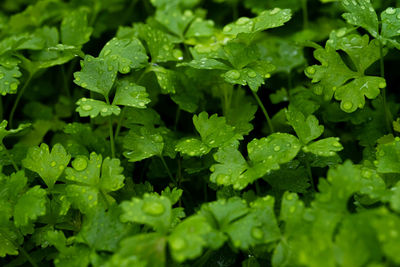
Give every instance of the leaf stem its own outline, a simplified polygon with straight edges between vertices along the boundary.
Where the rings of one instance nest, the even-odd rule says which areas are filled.
[[[163,156],[164,155],[159,155],[159,156],[164,167],[170,179],[172,180],[175,185],[177,185],[177,181],[176,180],[173,176]]]
[[[307,156],[306,154],[305,161],[307,171],[310,181],[312,189],[312,190],[315,194],[316,191],[316,187],[313,179],[311,167],[309,161],[307,157]]]
[[[382,97],[383,107],[385,114],[385,119],[387,130],[391,133],[393,133],[391,125],[391,123],[393,120],[392,115],[389,109],[388,110],[386,95],[386,87],[384,88],[382,88]],[[383,52],[383,46],[381,41],[379,41],[380,61],[380,76],[385,79],[384,57]]]
[[[116,140],[119,135],[122,125],[122,124],[125,114],[126,107],[124,106],[122,109],[120,116],[119,114],[119,119],[118,121],[116,130],[114,139]],[[145,74],[149,71],[149,67],[147,67],[140,75],[137,80],[136,83],[137,84],[144,78]]]
[[[23,86],[19,91],[16,99],[12,107],[9,117],[9,122],[10,128],[13,128],[13,121],[14,115],[19,103],[21,98],[23,94],[30,82],[32,78],[32,75],[30,74],[25,82]]]
[[[124,108],[126,107],[123,107],[120,115],[119,118],[117,125],[116,131],[115,134],[115,141],[117,140],[117,136],[118,137],[122,126],[122,122],[124,118],[126,109]]]
[[[266,119],[271,133],[275,132],[274,131],[274,128],[271,120],[265,107],[262,102],[257,93],[252,90],[253,95],[262,111]]]
[[[307,29],[309,26],[308,10],[307,5],[307,0],[302,0],[302,6],[303,22],[303,29]]]
[[[112,158],[115,158],[115,148],[114,135],[113,130],[112,115],[110,115],[109,118],[109,134],[110,138],[111,150]],[[105,96],[106,102],[109,106],[110,104],[109,97],[107,96]]]

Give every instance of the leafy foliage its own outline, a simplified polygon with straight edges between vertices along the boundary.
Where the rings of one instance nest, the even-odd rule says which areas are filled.
[[[400,9],[396,1],[336,0],[155,0],[133,1],[124,0],[82,1],[43,0],[3,0],[0,6],[0,266],[77,266],[82,267],[149,266],[308,266],[313,267],[400,266],[400,106],[397,91],[400,42]]]

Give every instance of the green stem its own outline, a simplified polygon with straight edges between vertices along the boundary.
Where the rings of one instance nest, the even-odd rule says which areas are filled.
[[[288,74],[288,78],[287,76],[288,80],[288,88],[290,91],[293,87],[292,76],[290,72]]]
[[[181,110],[179,106],[178,106],[175,117],[174,127],[174,131],[178,130],[177,129],[177,126],[179,121]]]
[[[194,262],[193,267],[196,267],[205,266],[205,264],[211,256],[213,252],[211,249],[208,249],[199,259]]]
[[[126,109],[124,108],[126,107],[123,107],[120,115],[119,118],[117,125],[116,131],[115,134],[115,141],[117,140],[117,136],[118,137],[122,126],[122,122],[124,118]]]
[[[308,10],[307,5],[307,0],[302,0],[302,5],[303,21],[303,29],[307,29],[309,26]]]
[[[122,124],[125,114],[126,107],[124,106],[121,113],[118,121],[116,130],[115,135],[115,141],[119,135],[122,125]],[[136,83],[139,84],[142,79],[143,79],[145,74],[149,71],[149,67],[147,67],[140,75],[137,80]]]
[[[3,143],[1,143],[1,146],[3,150],[4,150],[6,155],[9,159],[11,163],[16,171],[19,171],[19,168],[16,163],[11,156],[9,152],[6,147],[5,147]]]
[[[164,155],[159,155],[159,156],[166,171],[169,177],[173,182],[176,186],[177,185],[177,181],[176,180],[173,176],[163,156]]]
[[[316,192],[316,187],[313,179],[311,167],[308,159],[306,155],[305,162],[307,171],[310,181],[313,193],[314,192]]]
[[[21,98],[23,94],[30,82],[32,78],[32,75],[29,75],[23,86],[19,91],[16,99],[11,110],[9,118],[9,122],[10,128],[13,128],[13,121],[14,115],[19,103]]]
[[[110,114],[109,121],[109,134],[110,138],[111,150],[112,158],[115,158],[115,145],[114,138],[112,118]],[[109,106],[110,104],[109,97],[107,96],[105,96],[106,102]]]
[[[382,88],[382,95],[383,107],[385,114],[385,118],[387,130],[391,133],[393,133],[391,124],[393,120],[392,115],[387,105],[386,92],[386,87],[384,88]],[[384,59],[383,50],[383,46],[381,41],[379,42],[380,60],[380,76],[383,78],[385,78]]]
[[[262,111],[266,119],[271,133],[275,132],[274,131],[274,128],[271,120],[266,109],[263,104],[261,100],[257,94],[257,93],[252,90],[253,95]]]

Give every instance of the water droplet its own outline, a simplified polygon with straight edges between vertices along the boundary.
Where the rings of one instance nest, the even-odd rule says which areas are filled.
[[[142,207],[142,211],[147,214],[151,216],[158,216],[162,215],[165,211],[165,208],[161,203],[157,202],[145,202]]]
[[[144,102],[140,102],[137,104],[141,107],[144,107],[145,105],[145,103]]]
[[[343,4],[347,6],[348,4],[349,6],[349,2],[346,0],[344,0],[343,3]]]
[[[126,67],[123,67],[122,71],[124,74],[129,72],[130,71],[130,67],[128,66],[124,66]]]
[[[163,49],[166,51],[170,51],[168,50],[170,49],[168,45],[163,45]]]
[[[0,79],[3,79],[4,78],[4,74],[2,73],[0,73]]]
[[[231,79],[235,80],[239,79],[241,75],[239,71],[235,70],[231,70],[227,72],[226,75],[229,79]]]
[[[274,149],[275,153],[276,152],[280,151],[281,147],[279,146],[275,146]]]
[[[16,90],[18,88],[18,84],[16,83],[11,83],[10,87],[12,91],[13,90]]]
[[[83,157],[79,157],[75,158],[72,162],[72,164],[71,162],[73,168],[78,171],[82,171],[86,169],[88,164],[87,160]]]
[[[108,71],[112,71],[113,70],[113,66],[109,65],[111,66],[108,66]]]
[[[353,106],[354,105],[350,102],[344,102],[343,104],[343,108],[346,110],[350,110]]]
[[[278,13],[281,9],[279,8],[275,8],[269,12],[271,13],[269,14],[273,15]]]
[[[232,27],[227,25],[227,27],[226,25],[223,29],[224,32],[228,32],[232,30]]]
[[[102,108],[101,112],[105,113],[108,112],[108,108]]]
[[[247,17],[243,17],[239,18],[236,22],[237,25],[243,25],[249,23],[251,20]]]
[[[396,13],[396,12],[395,8],[391,7],[390,7],[388,8],[387,8],[385,12],[389,15],[392,15]]]
[[[385,88],[387,86],[386,82],[380,82],[378,86],[380,86],[378,87],[382,89]]]
[[[264,232],[258,227],[253,227],[251,231],[251,234],[254,239],[261,240],[264,236]]]
[[[111,52],[111,51],[112,50],[108,49],[106,50],[105,51],[104,56],[108,56]]]
[[[306,72],[311,75],[315,74],[316,73],[316,69],[314,67],[310,66],[306,68]]]
[[[176,238],[175,238],[171,240],[170,239],[170,244],[172,248],[172,249],[177,250],[178,250],[178,251],[183,249],[186,245],[186,243],[184,239],[178,237]]]
[[[250,70],[247,74],[250,78],[255,78],[257,75],[258,74],[254,71]]]
[[[85,82],[81,83],[81,87],[83,87],[83,88],[87,87],[87,83],[83,83]]]
[[[336,36],[337,34],[337,37],[342,37],[346,34],[346,30],[345,29],[341,29],[337,32]]]
[[[193,12],[190,10],[185,10],[183,15],[186,17],[192,17],[193,16]]]
[[[56,162],[54,161],[52,161],[50,165],[53,167],[55,167],[56,166]]]
[[[92,106],[88,105],[83,105],[82,108],[83,110],[88,111],[92,110]]]

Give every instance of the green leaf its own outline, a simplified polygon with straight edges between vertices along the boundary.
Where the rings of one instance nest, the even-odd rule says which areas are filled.
[[[124,176],[121,174],[123,170],[118,159],[114,159],[106,158],[102,161],[102,156],[92,152],[89,159],[85,156],[77,156],[72,162],[72,168],[66,168],[66,178],[68,182],[66,189],[67,195],[75,206],[79,208],[82,213],[90,213],[100,203],[107,205],[115,201],[108,193],[116,191],[124,186]]]
[[[384,78],[372,76],[366,76],[364,73],[367,68],[379,59],[379,41],[373,39],[370,43],[367,35],[361,36],[356,35],[352,35],[341,38],[337,45],[337,49],[341,49],[348,54],[357,70],[356,72],[349,69],[340,56],[331,45],[327,42],[325,49],[319,47],[313,54],[323,65],[314,65],[307,68],[305,72],[308,77],[312,78],[312,82],[317,84],[314,88],[314,92],[319,95],[323,94],[326,100],[330,100],[334,94],[336,100],[341,100],[341,109],[348,113],[354,112],[358,108],[363,108],[365,104],[365,97],[372,99],[376,98],[380,94],[380,89],[387,86]]]
[[[124,261],[129,263],[133,257],[135,260],[132,262],[136,263],[136,259],[138,259],[142,262],[147,263],[142,266],[165,266],[166,262],[166,250],[167,238],[163,235],[158,234],[160,233],[143,233],[128,238],[121,241],[120,247],[121,247],[117,254],[119,257],[124,259]],[[131,266],[137,266],[135,265],[125,265],[126,267]],[[112,265],[109,267],[119,266],[121,265]]]
[[[133,69],[139,69],[143,68],[147,65],[148,61],[148,57],[146,53],[145,49],[141,43],[137,38],[123,39],[119,39],[115,37],[108,42],[107,42],[101,51],[99,57],[108,60],[118,63],[118,71],[123,74],[127,74]]]
[[[187,138],[189,139],[184,139],[179,141],[174,149],[182,154],[188,155],[192,157],[197,156],[201,156],[206,154],[210,152],[211,148],[204,144],[201,140],[194,138]]]
[[[372,36],[376,38],[378,36],[379,24],[377,15],[370,1],[360,0],[353,0],[355,1],[347,0],[342,0],[342,4],[345,9],[348,13],[343,14],[343,16],[349,24],[362,27],[368,31]]]
[[[84,44],[89,41],[91,35],[93,30],[92,28],[88,26],[87,11],[82,9],[78,9],[73,11],[69,13],[64,17],[62,21],[60,30],[62,43],[67,45],[80,46]]]
[[[8,123],[6,120],[3,120],[0,124],[0,143],[2,143],[4,138],[10,135],[12,135],[19,132],[28,127],[32,124],[29,123],[25,124],[20,124],[17,129],[6,130]]]
[[[314,142],[308,145],[303,147],[303,151],[306,152],[312,153],[318,156],[329,157],[336,155],[336,152],[343,150],[343,146],[339,143],[339,138],[331,137],[323,139]]]
[[[306,118],[301,111],[294,106],[290,104],[286,113],[286,117],[288,121],[288,123],[292,126],[300,140],[303,144],[307,144],[311,141],[321,136],[324,130],[324,126],[319,124],[318,119],[314,115],[310,115]]]
[[[122,79],[117,82],[117,87],[114,99],[113,101],[113,105],[121,105],[128,106],[136,108],[146,108],[146,105],[151,102],[145,88],[132,82],[128,79]]]
[[[280,232],[274,213],[274,199],[269,196],[261,198],[252,203],[250,211],[247,215],[233,222],[227,227],[226,232],[230,237],[235,247],[245,250],[249,249],[251,247],[261,244],[266,244],[278,240],[280,237]]]
[[[185,220],[176,227],[168,238],[169,248],[170,246],[172,257],[178,262],[182,262],[189,259],[193,259],[201,255],[203,251],[203,248],[207,246],[210,241],[209,236],[213,231],[213,230],[204,217],[198,215],[194,215]]]
[[[291,161],[296,156],[300,149],[300,143],[297,138],[288,134],[276,133],[265,138],[259,139],[253,139],[247,146],[249,162],[246,162],[241,153],[232,147],[221,148],[214,156],[215,160],[220,163],[212,165],[210,169],[213,172],[210,177],[210,180],[221,185],[232,185],[236,189],[242,189],[259,178],[272,171],[280,168],[280,165]]]
[[[77,235],[77,239],[81,242],[88,244],[90,247],[100,251],[115,251],[117,248],[119,243],[124,236],[128,234],[131,228],[130,225],[126,224],[120,222],[119,218],[121,214],[121,211],[118,206],[113,206],[106,211],[101,208],[96,208],[94,212],[84,218],[79,234]]]
[[[43,143],[38,148],[37,146],[29,148],[26,158],[22,162],[24,167],[38,173],[45,183],[47,187],[52,188],[57,180],[61,175],[63,173],[71,158],[71,155],[69,155],[61,144],[55,144],[50,152],[49,148],[47,144]]]
[[[163,138],[161,134],[157,129],[150,127],[141,127],[137,126],[132,128],[124,138],[123,143],[124,148],[130,151],[124,152],[124,156],[128,158],[129,160],[134,162],[154,156],[161,156],[163,151],[164,146],[164,142]]]
[[[3,66],[0,65],[0,81],[1,79],[0,86],[0,94],[4,95],[9,94],[15,94],[20,83],[18,79],[17,78],[21,77],[22,73],[19,71],[19,67],[17,66],[10,67],[10,68]]]
[[[159,22],[171,32],[176,35],[182,37],[185,31],[188,27],[191,21],[195,18],[193,12],[190,10],[186,10],[185,12],[181,13],[178,7],[174,5],[169,5],[162,9],[157,9],[155,15],[155,19]]]
[[[113,114],[115,115],[119,115],[121,111],[119,107],[113,104],[111,105],[108,104],[103,101],[91,99],[89,98],[81,98],[75,103],[79,106],[75,110],[80,113],[78,114],[82,117],[91,116],[89,117],[94,118],[98,116],[99,114],[104,117],[109,116]]]
[[[99,93],[106,97],[109,93],[113,85],[116,78],[118,68],[116,62],[107,59],[99,58],[95,58],[89,55],[86,55],[83,61],[80,62],[82,70],[74,73],[75,83],[80,86],[91,91]]]
[[[237,197],[226,199],[222,199],[212,202],[204,204],[201,209],[200,214],[204,216],[215,229],[222,230],[226,229],[231,223],[247,214],[249,211],[247,204],[244,200]]]
[[[167,197],[155,195],[144,194],[142,199],[134,198],[130,201],[124,201],[121,205],[123,212],[121,216],[121,220],[126,222],[127,221],[150,225],[157,231],[164,233],[169,229],[171,222],[171,201]]]
[[[398,245],[400,241],[400,237],[398,233],[398,225],[400,225],[400,220],[398,216],[394,214],[389,213],[386,209],[381,209],[379,214],[372,222],[373,226],[377,232],[377,235],[379,242],[380,247],[383,251],[388,259],[389,259],[396,264],[400,264],[400,248]]]
[[[396,137],[393,141],[386,143],[377,145],[376,160],[377,158],[376,164],[378,172],[383,173],[400,173],[400,164],[399,166],[400,158],[400,138]]]
[[[45,205],[47,200],[46,197],[46,191],[38,186],[33,186],[35,187],[30,188],[27,192],[20,196],[20,197],[15,205],[14,210],[14,222],[17,227],[26,226],[31,222],[35,220],[40,216],[45,215],[46,211]]]
[[[227,124],[225,117],[220,117],[216,114],[214,114],[209,117],[206,112],[203,112],[198,115],[193,115],[193,123],[196,129],[199,133],[204,144],[211,148],[220,147],[230,145],[237,142],[237,140],[241,140],[243,137],[235,132],[233,127]]]
[[[163,67],[159,66],[152,66],[151,69],[154,73],[156,76],[159,85],[161,89],[162,93],[166,94],[170,93],[174,93],[176,92],[177,80],[177,76],[175,72],[175,71],[167,69]]]
[[[222,31],[226,34],[233,35],[237,35],[240,33],[255,33],[259,31],[263,31],[272,28],[280,27],[285,23],[291,19],[291,13],[290,9],[284,9],[276,8],[271,10],[266,10],[261,13],[256,17],[251,19],[247,17],[243,17],[239,18],[236,22],[226,25]]]
[[[138,32],[139,38],[145,41],[151,56],[151,60],[153,63],[158,62],[176,61],[178,58],[174,56],[174,45],[171,40],[171,37],[165,33],[146,24],[136,24],[134,27],[135,31]]]

